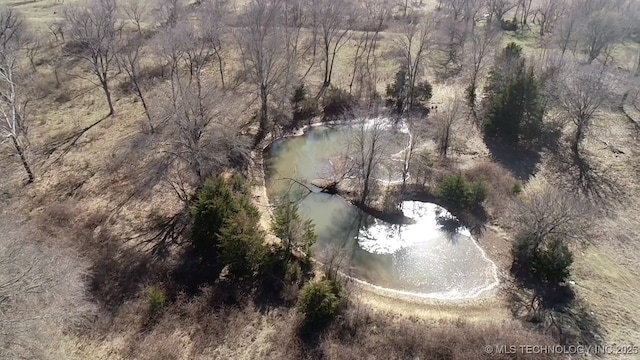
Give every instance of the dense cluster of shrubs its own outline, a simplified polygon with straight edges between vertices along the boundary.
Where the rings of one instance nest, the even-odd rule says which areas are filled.
[[[462,175],[448,176],[439,184],[437,194],[442,202],[453,211],[464,211],[471,210],[482,204],[488,196],[488,189],[484,182],[480,181],[473,182],[467,179]]]
[[[323,112],[325,119],[329,119],[341,115],[351,109],[352,109],[355,104],[355,100],[351,94],[345,90],[334,86],[330,86],[327,91],[322,101],[322,106]]]
[[[258,280],[261,285],[273,287],[277,284],[295,284],[302,286],[311,275],[311,247],[316,239],[313,222],[300,217],[296,204],[285,197],[280,200],[271,225],[274,233],[282,242],[275,244],[267,244],[266,235],[259,224],[260,214],[257,208],[251,202],[249,188],[244,178],[238,174],[230,176],[218,176],[210,178],[199,191],[192,208],[192,241],[193,249],[202,266],[215,272],[225,268],[235,280]],[[300,293],[298,303],[304,318],[304,325],[311,329],[321,328],[333,319],[339,311],[342,300],[339,282],[333,280],[323,280],[307,283]],[[156,310],[164,307],[164,298],[155,290],[150,293],[150,306]]]

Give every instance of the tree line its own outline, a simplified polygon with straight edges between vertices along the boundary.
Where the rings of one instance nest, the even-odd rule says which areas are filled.
[[[291,102],[296,89],[305,88],[305,117],[338,108],[338,112],[352,102],[357,102],[368,108],[380,104],[379,83],[384,80],[383,62],[390,55],[397,72],[396,79],[388,79],[387,104],[403,114],[431,96],[433,90],[427,79],[428,73],[435,73],[439,80],[453,79],[466,84],[466,92],[456,97],[465,98],[472,117],[479,118],[479,97],[495,97],[498,83],[515,81],[535,92],[542,74],[532,74],[541,64],[523,65],[515,61],[515,78],[500,73],[508,69],[490,72],[487,89],[479,91],[502,31],[536,32],[544,52],[558,51],[562,62],[567,54],[584,55],[588,65],[599,59],[603,67],[610,63],[615,45],[639,33],[634,21],[640,11],[634,1],[575,0],[568,2],[521,0],[469,0],[439,1],[434,11],[425,11],[421,3],[389,0],[287,0],[251,1],[244,7],[227,0],[207,0],[189,4],[180,0],[135,1],[93,0],[81,5],[65,5],[60,19],[47,26],[52,36],[48,40],[32,31],[15,9],[4,7],[0,16],[2,31],[3,137],[12,143],[31,181],[35,178],[25,150],[28,144],[28,72],[44,49],[60,45],[64,56],[79,60],[85,67],[77,74],[102,89],[109,116],[117,113],[113,97],[113,83],[126,80],[143,108],[150,132],[168,122],[177,130],[175,156],[185,163],[200,183],[211,171],[209,162],[225,163],[243,156],[242,150],[221,160],[207,157],[205,147],[222,142],[225,148],[246,148],[249,144],[230,133],[228,124],[220,120],[219,103],[240,88],[254,93],[259,106],[249,124],[257,124],[258,130],[253,142],[258,143],[264,136],[293,127],[300,119],[299,103]],[[511,99],[508,94],[499,94],[505,102],[525,102],[514,108],[493,106],[489,113],[493,118],[516,111],[523,114],[529,124],[544,113],[543,105],[527,99]],[[168,89],[162,101],[148,96],[157,82],[157,77]],[[449,143],[451,119],[443,116],[443,141]],[[341,90],[335,83],[336,65],[341,58],[346,60],[340,78]],[[571,116],[584,135],[585,114]],[[391,44],[391,50],[380,49],[383,40]],[[495,120],[491,120],[490,132],[496,132]],[[499,56],[494,62],[512,62]],[[160,73],[148,74],[159,65]],[[569,98],[561,102],[569,107]],[[439,152],[446,154],[446,145]]]

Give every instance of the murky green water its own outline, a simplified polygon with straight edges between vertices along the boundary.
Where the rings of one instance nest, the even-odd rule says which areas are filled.
[[[412,225],[391,225],[367,215],[338,196],[321,193],[310,193],[299,185],[286,180],[277,180],[284,178],[293,178],[306,183],[317,178],[329,178],[335,174],[334,166],[349,148],[350,130],[345,127],[335,128],[317,127],[307,131],[304,135],[281,140],[273,144],[266,155],[267,187],[269,196],[272,200],[288,191],[294,198],[299,199],[299,212],[305,217],[312,219],[319,237],[314,252],[321,258],[321,252],[337,249],[345,259],[343,269],[352,276],[375,285],[402,292],[417,293],[421,296],[439,298],[462,298],[473,297],[497,284],[495,265],[484,254],[464,228],[452,233],[444,232],[435,218],[449,214],[445,210],[433,204],[410,202],[403,203],[403,212],[418,221]],[[377,174],[385,180],[400,178],[399,170],[402,163],[394,162],[389,155],[381,163],[381,170]],[[402,132],[389,129],[391,143],[388,148],[389,154],[394,154],[401,150],[406,138]]]

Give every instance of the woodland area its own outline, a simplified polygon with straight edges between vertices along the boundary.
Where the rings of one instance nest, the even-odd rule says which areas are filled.
[[[640,273],[637,268],[640,229],[640,2],[633,0],[0,0],[0,348],[1,359],[232,359],[241,358],[298,359],[531,359],[526,353],[486,353],[486,345],[623,345],[632,359],[640,346]],[[289,198],[268,199],[263,164],[268,145],[320,124],[348,124],[355,129],[347,160],[332,179],[322,179],[324,190],[382,217],[402,216],[399,204],[406,199],[434,202],[451,211],[471,232],[499,270],[500,286],[484,298],[458,302],[393,298],[349,279],[340,251],[313,253],[318,231]],[[384,126],[390,121],[410,134],[405,150],[394,155],[402,181],[381,186],[382,158],[391,152]],[[537,354],[534,358],[564,358],[555,354]],[[302,179],[288,179],[312,191]]]

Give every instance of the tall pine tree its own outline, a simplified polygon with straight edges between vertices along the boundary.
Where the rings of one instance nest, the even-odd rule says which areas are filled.
[[[487,137],[495,138],[508,143],[517,144],[521,142],[536,142],[542,130],[544,111],[541,92],[541,82],[536,76],[532,67],[527,67],[525,59],[521,57],[521,47],[511,42],[505,49],[502,55],[497,60],[490,74],[489,81],[485,89],[485,107],[486,115],[484,123],[484,132]]]

